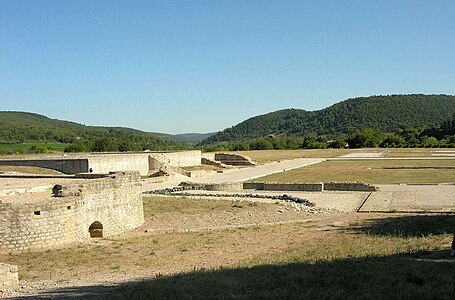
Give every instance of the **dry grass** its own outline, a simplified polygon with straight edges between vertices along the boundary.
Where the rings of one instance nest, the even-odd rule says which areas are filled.
[[[434,157],[433,152],[444,151],[451,151],[455,152],[455,148],[398,148],[396,149],[391,149],[389,153],[386,154],[386,157]]]
[[[258,163],[264,163],[281,160],[300,158],[331,158],[340,156],[355,152],[359,152],[371,150],[385,151],[389,151],[386,155],[386,157],[433,157],[432,152],[443,151],[455,151],[453,148],[392,148],[394,149],[386,148],[370,148],[366,149],[311,149],[289,150],[263,150],[241,151],[235,151],[229,153],[245,155],[248,156]]]
[[[306,150],[302,149],[303,150],[262,150],[242,151],[228,152],[235,154],[245,155],[249,157],[253,160],[259,163],[264,163],[281,160],[300,158],[330,158],[348,154],[359,150],[345,149],[310,149]]]
[[[191,199],[184,197],[158,197],[143,197],[144,205],[144,214],[146,218],[150,216],[151,217],[158,214],[168,212],[179,212],[185,214],[195,214],[218,209],[226,209],[231,207],[233,203],[230,201],[221,201],[217,199],[212,200],[208,199],[201,199],[197,200]]]
[[[374,184],[421,183],[444,183],[455,182],[455,169],[408,169],[398,170],[380,169],[383,168],[405,168],[428,167],[455,167],[455,160],[351,160],[347,161],[328,161],[302,168],[263,177],[255,180],[257,182],[284,182],[293,183],[316,182],[355,182],[359,181]]]
[[[115,290],[107,297],[121,299],[182,298],[250,298],[256,296],[264,298],[301,298],[305,295],[312,298],[323,293],[326,298],[370,298],[375,295],[387,296],[391,292],[403,297],[418,291],[420,296],[432,298],[446,298],[454,289],[453,276],[455,261],[447,261],[451,238],[450,232],[455,230],[454,216],[381,214],[342,214],[312,222],[197,232],[146,232],[139,230],[108,239],[96,240],[76,246],[39,252],[21,253],[0,253],[0,261],[18,265],[21,278],[31,280],[43,280],[48,279],[58,281],[93,278],[128,278],[149,277],[157,279]],[[209,210],[231,208],[232,201],[205,201],[190,199],[162,198],[150,197],[143,199],[147,218],[176,209],[182,211],[182,218]],[[402,282],[409,284],[409,288],[403,288],[393,282]],[[331,226],[337,220],[342,226]],[[445,292],[441,292],[441,286],[445,287]]]

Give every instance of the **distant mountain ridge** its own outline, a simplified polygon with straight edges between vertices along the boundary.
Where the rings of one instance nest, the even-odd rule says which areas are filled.
[[[199,143],[205,139],[215,134],[216,134],[216,132],[208,133],[189,133],[177,134],[173,134],[157,133],[153,132],[151,133],[157,136],[167,139],[172,140],[178,143],[186,145],[195,145]]]
[[[311,137],[322,136],[332,138],[367,128],[376,128],[388,133],[398,128],[417,128],[440,123],[449,118],[455,113],[455,96],[449,95],[433,95],[411,94],[409,95],[395,95],[363,97],[348,99],[321,110],[313,111],[308,111],[300,109],[285,109],[250,118],[234,126],[219,132],[205,139],[201,144],[206,145],[221,142],[238,141],[273,135],[307,136]]]
[[[100,143],[113,141],[117,146],[124,143],[125,150],[142,150],[145,148],[152,150],[161,150],[178,149],[182,147],[171,139],[166,139],[154,134],[135,129],[122,127],[87,126],[73,122],[49,118],[40,114],[25,112],[0,111],[0,143],[20,143],[26,141],[52,141],[71,144],[99,141]]]

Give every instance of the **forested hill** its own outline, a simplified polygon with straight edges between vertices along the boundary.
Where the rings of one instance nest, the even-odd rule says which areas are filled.
[[[117,127],[109,127],[87,126],[73,122],[51,119],[45,116],[33,113],[21,112],[0,112],[0,143],[21,143],[31,141],[45,141],[72,144],[68,151],[139,151],[147,149],[154,150],[164,150],[181,148],[181,146],[170,140],[161,138],[153,134],[129,128]]]
[[[338,103],[324,109],[316,111],[307,111],[299,109],[286,109],[251,118],[235,126],[225,129],[206,139],[201,143],[206,145],[226,141],[238,141],[267,136],[272,134],[277,135],[306,136],[310,137],[321,136],[332,138],[366,128],[376,128],[388,133],[398,128],[417,128],[440,123],[451,117],[455,112],[455,96],[447,95],[430,95],[414,94],[408,95],[373,96],[349,99]]]

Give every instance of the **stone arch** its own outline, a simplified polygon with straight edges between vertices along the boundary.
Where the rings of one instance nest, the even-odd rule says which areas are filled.
[[[102,238],[103,236],[103,224],[98,221],[96,221],[92,223],[89,228],[90,237],[93,238]]]

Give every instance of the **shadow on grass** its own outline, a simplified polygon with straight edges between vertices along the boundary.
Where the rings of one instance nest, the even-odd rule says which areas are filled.
[[[427,252],[376,257],[351,258],[313,263],[295,263],[212,270],[203,270],[171,276],[159,276],[154,279],[132,282],[115,287],[100,286],[92,287],[79,287],[49,291],[36,299],[195,299],[308,299],[451,299],[455,298],[455,282],[453,278],[455,271],[455,259],[450,259],[448,250]],[[32,298],[23,297],[18,299],[28,299]]]
[[[420,237],[433,235],[450,234],[455,234],[455,215],[451,214],[447,214],[445,215],[421,215],[401,216],[385,218],[377,219],[370,219],[360,226],[354,228],[354,231],[374,235],[385,236],[390,235],[404,237]]]

